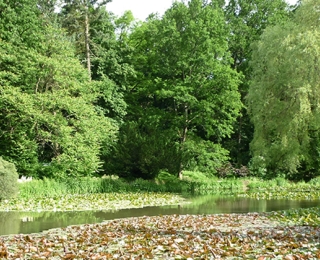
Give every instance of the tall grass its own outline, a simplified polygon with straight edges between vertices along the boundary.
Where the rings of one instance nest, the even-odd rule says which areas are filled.
[[[213,194],[223,191],[234,191],[243,189],[243,185],[242,182],[235,179],[216,179],[201,181],[172,179],[163,181],[163,180],[152,181],[139,179],[129,182],[122,179],[106,178],[88,178],[75,179],[71,178],[62,180],[50,179],[34,180],[19,184],[19,196],[24,198],[45,197],[50,197],[61,196],[69,194],[107,193],[116,192],[120,193],[127,192],[159,192],[182,193]]]
[[[115,192],[119,193],[132,192],[163,192],[195,194],[218,194],[235,193],[259,190],[263,189],[268,190],[272,189],[276,190],[280,188],[283,189],[320,189],[320,178],[308,183],[292,183],[282,178],[278,178],[271,180],[263,180],[256,178],[233,178],[219,179],[215,177],[210,178],[193,172],[187,172],[185,179],[180,180],[165,173],[162,174],[154,181],[138,179],[130,182],[118,178],[113,176],[104,178],[72,178],[60,180],[52,179],[34,180],[27,182],[19,183],[19,196],[24,198],[45,197],[50,197],[61,196],[69,194],[111,193]]]
[[[58,180],[52,179],[34,180],[19,184],[19,196],[24,198],[39,197],[52,197],[70,194],[79,194],[102,193],[109,193],[116,192],[120,193],[129,192],[171,192],[178,193],[187,192],[190,188],[190,183],[177,181],[173,182],[168,182],[160,184],[153,181],[138,179],[132,182],[128,182],[122,179],[102,178],[88,178],[72,179]]]

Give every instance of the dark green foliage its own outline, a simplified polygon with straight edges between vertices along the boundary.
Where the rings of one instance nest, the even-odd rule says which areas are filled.
[[[181,174],[183,170],[200,170],[213,171],[228,159],[228,152],[220,146],[221,139],[228,136],[232,133],[232,125],[241,107],[240,96],[237,90],[239,82],[239,75],[230,68],[231,59],[227,49],[227,41],[228,33],[222,9],[217,3],[198,0],[193,0],[187,3],[175,2],[162,18],[150,16],[147,22],[143,23],[136,27],[130,36],[130,43],[134,48],[132,61],[138,76],[132,80],[132,86],[125,97],[128,105],[128,112],[127,119],[138,124],[138,131],[135,140],[130,140],[131,143],[152,140],[147,151],[144,146],[141,150],[134,151],[141,157],[137,160],[131,160],[133,166],[140,162],[158,165],[176,175]],[[175,166],[174,172],[167,166],[166,157],[155,155],[165,147],[172,158],[174,153]]]
[[[18,177],[19,177],[14,164],[7,161],[0,157],[0,200],[5,199],[7,199],[16,196],[18,192]]]
[[[151,126],[146,125],[144,129],[140,124],[133,123],[128,123],[122,126],[118,142],[108,159],[110,164],[106,164],[106,172],[109,174],[115,174],[121,177],[130,179],[133,178],[154,179],[158,174],[160,170],[165,169],[173,173],[178,173],[179,167],[176,162],[180,160],[179,156],[178,147],[168,141],[168,132],[164,131],[162,132],[158,131]]]
[[[103,6],[111,0],[98,1],[98,0],[83,1],[81,0],[61,0],[62,6],[61,11],[59,15],[60,21],[62,25],[66,30],[73,38],[75,43],[78,55],[81,55],[80,59],[85,62],[86,56],[86,36],[86,23],[88,23],[89,31],[92,21],[97,20],[97,13],[101,6]],[[89,44],[91,45],[91,41]]]
[[[114,119],[119,123],[123,123],[123,119],[126,114],[127,105],[124,99],[124,95],[130,83],[128,82],[129,78],[134,77],[135,73],[130,60],[130,56],[133,48],[128,43],[127,34],[133,20],[132,14],[130,12],[126,12],[122,17],[118,18],[107,12],[105,8],[101,7],[96,9],[95,10],[95,19],[92,20],[90,25],[91,49],[92,57],[91,61],[92,65],[91,70],[93,80],[99,81],[98,90],[100,94],[97,103],[102,109],[105,115]]]

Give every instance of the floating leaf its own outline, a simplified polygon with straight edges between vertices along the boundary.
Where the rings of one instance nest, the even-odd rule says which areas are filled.
[[[318,226],[301,226],[287,225],[274,219],[274,213],[262,214],[246,214],[198,215],[180,215],[134,218],[113,220],[99,224],[72,226],[62,229],[51,230],[41,234],[0,237],[0,254],[2,258],[14,259],[22,256],[26,259],[57,259],[159,259],[209,259],[213,258],[238,259],[318,259],[320,255],[319,251],[320,243],[320,231]],[[309,219],[313,217],[309,212],[306,216],[310,214]]]

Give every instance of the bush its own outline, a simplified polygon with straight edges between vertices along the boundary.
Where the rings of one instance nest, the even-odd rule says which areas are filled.
[[[320,186],[320,176],[319,176],[317,177],[316,177],[310,180],[308,183],[315,186]]]
[[[210,176],[210,178],[204,173],[196,171],[183,171],[183,178],[184,180],[193,181],[201,181],[205,182],[209,180],[216,179],[218,179],[214,176]]]
[[[10,198],[15,196],[18,192],[18,177],[19,177],[14,164],[6,161],[1,157],[0,158],[0,200]]]
[[[158,175],[156,179],[156,181],[157,181],[161,183],[170,182],[170,181],[174,181],[178,180],[177,176],[174,175],[169,173],[169,172],[162,170],[161,170]]]
[[[249,170],[246,166],[242,166],[239,168],[235,168],[229,161],[228,163],[224,165],[217,170],[218,173],[217,174],[219,178],[221,178],[246,177],[249,175]]]
[[[250,174],[255,177],[262,178],[266,178],[267,174],[267,170],[266,165],[265,158],[261,156],[255,156],[257,157],[253,157],[249,163],[249,166]]]

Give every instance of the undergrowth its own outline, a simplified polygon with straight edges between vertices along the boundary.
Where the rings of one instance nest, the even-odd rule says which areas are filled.
[[[115,192],[119,193],[134,192],[165,192],[191,194],[224,194],[247,193],[252,191],[273,190],[297,190],[304,191],[320,189],[319,180],[308,183],[302,182],[296,183],[290,182],[282,178],[278,178],[271,180],[263,180],[256,178],[225,178],[209,177],[192,172],[187,172],[183,180],[180,180],[175,177],[164,172],[159,175],[157,179],[153,180],[149,180],[137,179],[133,181],[127,181],[116,176],[110,176],[99,178],[86,177],[82,178],[56,179],[48,179],[34,180],[19,184],[19,196],[24,198],[49,196],[51,197],[68,194],[79,194],[108,193]]]
[[[52,197],[60,195],[71,194],[107,193],[116,192],[120,193],[131,192],[160,192],[183,193],[212,194],[223,191],[234,191],[243,189],[243,184],[235,179],[220,180],[216,179],[204,181],[184,180],[173,179],[169,180],[158,180],[154,181],[139,179],[129,182],[123,179],[107,178],[90,178],[66,179],[62,180],[50,179],[45,179],[39,180],[34,180],[19,184],[19,196],[24,198],[37,197],[43,197],[47,196]]]

